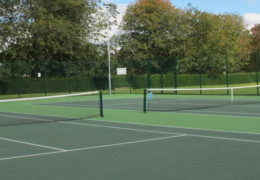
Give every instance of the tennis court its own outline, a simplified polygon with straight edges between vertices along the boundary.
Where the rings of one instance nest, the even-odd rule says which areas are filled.
[[[154,111],[142,112],[143,102],[143,95],[120,95],[104,96],[104,117],[92,116],[99,113],[97,93],[85,96],[65,97],[57,99],[47,99],[1,102],[0,153],[0,178],[5,180],[18,179],[22,180],[35,179],[124,179],[150,179],[226,179],[230,180],[249,179],[259,179],[260,173],[260,158],[259,154],[260,140],[259,104],[255,103],[202,109],[172,111]]]

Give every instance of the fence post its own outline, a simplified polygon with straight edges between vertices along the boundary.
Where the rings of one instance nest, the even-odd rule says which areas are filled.
[[[259,84],[259,66],[260,56],[258,52],[256,55],[256,80],[258,86]],[[259,91],[259,87],[257,87],[257,94],[258,96],[260,92]]]
[[[147,88],[151,88],[151,80],[150,67],[150,59],[147,59]]]
[[[21,98],[21,75],[20,64],[20,60],[18,60],[18,97]]]
[[[45,59],[44,68],[44,91],[46,97],[47,95],[47,71],[46,66],[47,64]]]
[[[160,80],[160,87],[162,90],[163,86],[163,72],[161,67]],[[161,94],[163,94],[163,91],[161,91]]]
[[[69,84],[68,91],[70,95],[71,91],[71,64],[69,61],[68,65],[69,63],[68,71],[69,69],[68,76]]]
[[[177,78],[177,59],[176,58],[173,59],[174,61],[173,65],[174,64],[173,70],[174,82],[174,86],[176,90],[178,87],[178,86],[177,82],[178,84]],[[177,94],[177,90],[175,93]]]
[[[228,53],[226,53],[226,86],[229,87],[229,64],[228,57]],[[229,90],[227,87],[227,95],[229,95]]]
[[[202,59],[198,58],[199,64],[199,80],[200,92],[200,96],[202,93],[202,89],[201,91],[202,85],[202,71],[201,60]]]

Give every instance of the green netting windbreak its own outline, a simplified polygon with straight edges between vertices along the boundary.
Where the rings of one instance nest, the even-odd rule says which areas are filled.
[[[260,75],[259,69],[260,64],[259,55],[258,53],[252,54],[252,57],[248,57],[248,54],[239,53],[237,54],[233,54],[230,52],[225,52],[218,55],[219,56],[209,57],[193,57],[193,61],[188,60],[189,64],[185,64],[185,59],[179,59],[175,57],[171,58],[158,58],[150,59],[147,63],[147,83],[146,87],[157,88],[194,88],[229,87],[255,85],[259,85]],[[258,95],[260,92],[259,88],[256,88],[250,92],[245,92],[244,95]],[[230,94],[230,89],[226,89],[222,91],[217,91],[221,95],[226,95]],[[211,94],[212,91],[194,91],[191,93],[202,94]],[[175,93],[183,94],[179,91]],[[194,64],[189,63],[191,62]]]
[[[176,73],[177,75],[177,69],[174,69],[175,63],[176,63],[174,58],[170,57],[155,57],[157,58],[152,58],[148,59],[146,63],[147,65],[147,83],[146,87],[148,88],[152,87],[157,88],[162,88],[171,87],[175,84],[177,84],[177,79]]]
[[[43,79],[40,79],[36,78],[37,74],[34,76],[30,76],[32,75],[36,65],[32,63],[33,62],[29,60],[20,59],[16,60],[2,61],[5,63],[1,64],[0,75],[0,91],[1,95],[5,95],[7,94],[11,95],[15,98],[20,97],[24,94],[36,94],[43,95],[45,91],[44,87],[44,83]]]
[[[115,75],[112,77],[112,81],[114,93],[119,94],[131,94],[132,92],[132,82],[131,84],[132,79],[129,79],[131,78],[125,75]]]
[[[150,59],[142,59],[140,61],[136,62],[136,61],[129,58],[128,60],[123,62],[122,64],[117,66],[118,68],[121,67],[126,67],[127,73],[126,75],[116,75],[116,70],[112,76],[112,85],[113,93],[118,94],[142,94],[144,88],[147,88],[148,79],[147,77],[149,73],[149,67],[147,64],[148,60],[150,61]]]
[[[48,60],[38,61],[24,60],[21,59],[17,60],[10,60],[0,65],[0,92],[1,98],[12,98],[34,96],[44,96],[54,94],[92,91],[97,90],[107,89],[107,77],[99,77],[94,74],[88,72],[92,71],[85,66],[79,63],[84,63],[84,61],[75,60]]]
[[[255,75],[256,83],[258,86],[260,83],[260,53],[259,51],[255,51],[257,52],[252,53],[251,57],[252,69],[253,73],[251,73]],[[256,94],[259,95],[260,95],[260,90],[258,87],[256,90]]]
[[[251,56],[240,53],[241,54],[236,54],[231,57],[231,63],[230,62],[231,65],[229,69],[230,70],[229,77],[229,85],[230,87],[241,86],[254,85],[258,85],[259,83],[259,58],[257,53],[252,53]],[[244,91],[238,92],[242,95],[259,95],[259,89],[258,87],[256,88],[250,89],[250,91]],[[232,64],[234,61],[238,62],[243,65],[243,63],[250,63],[244,68],[239,68],[236,66]]]
[[[128,74],[126,75],[114,75],[112,78],[113,92],[116,94],[139,94],[143,93],[143,89],[146,88],[147,82],[147,74],[143,74],[137,75]]]

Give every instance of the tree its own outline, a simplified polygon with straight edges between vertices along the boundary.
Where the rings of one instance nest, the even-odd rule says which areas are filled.
[[[256,24],[251,30],[251,31],[253,35],[252,45],[252,49],[255,51],[260,51],[260,24]]]
[[[94,0],[26,0],[21,1],[15,0],[1,1],[3,4],[1,14],[1,29],[4,29],[1,41],[1,49],[0,54],[3,66],[7,67],[12,65],[19,60],[20,62],[19,66],[23,71],[31,76],[35,76],[39,72],[43,71],[45,66],[49,76],[64,76],[69,73],[74,74],[92,74],[94,70],[96,61],[99,57],[99,52],[98,47],[94,42],[103,34],[102,32],[107,26],[98,1]],[[115,13],[112,9],[111,13]]]
[[[228,67],[228,72],[237,72],[242,70],[249,62],[249,53],[250,55],[249,46],[250,38],[248,30],[246,30],[242,17],[234,14],[229,14],[217,15],[205,12],[201,12],[196,9],[191,8],[189,11],[191,15],[193,23],[192,24],[192,45],[190,48],[194,50],[191,56],[192,62],[191,60],[186,63],[193,64],[193,68],[191,65],[189,72],[193,72],[197,70],[203,73],[206,73],[212,76],[226,72]]]
[[[244,24],[242,17],[234,14],[226,14],[218,15],[200,11],[190,5],[188,9],[183,10],[175,8],[169,1],[159,0],[140,0],[129,6],[123,19],[122,28],[122,32],[119,38],[119,43],[121,48],[117,54],[117,58],[119,62],[132,69],[132,73],[140,74],[146,72],[147,59],[156,59],[150,62],[153,72],[157,73],[162,71],[166,72],[171,71],[175,63],[180,73],[206,73],[212,76],[223,73],[227,70],[227,59],[230,66],[229,72],[241,71],[246,67],[249,62],[249,48],[250,36]]]
[[[252,51],[251,58],[251,69],[254,71],[259,71],[260,69],[260,24],[256,24],[251,30],[253,37],[252,36],[251,49],[251,53]]]
[[[173,35],[174,27],[176,27],[171,24],[174,23],[174,12],[177,11],[171,4],[168,0],[140,0],[135,3],[129,6],[123,19],[122,28],[122,33],[119,38],[119,43],[121,48],[118,54],[117,53],[118,58],[122,64],[129,66],[130,70],[130,73],[135,73],[139,74],[144,72],[146,68],[146,62],[148,59],[162,57],[168,57],[174,52],[170,50],[173,45],[172,40],[174,39]],[[159,63],[155,63],[154,65],[156,69],[158,69]]]

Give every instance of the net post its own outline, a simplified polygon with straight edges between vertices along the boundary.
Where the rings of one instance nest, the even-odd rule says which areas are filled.
[[[100,116],[103,117],[104,117],[103,106],[103,96],[102,91],[99,91],[99,98],[100,104],[99,102],[100,106]]]
[[[144,94],[143,98],[144,96],[143,103],[143,111],[145,114],[147,110],[146,105],[146,99],[147,89],[144,89]]]

